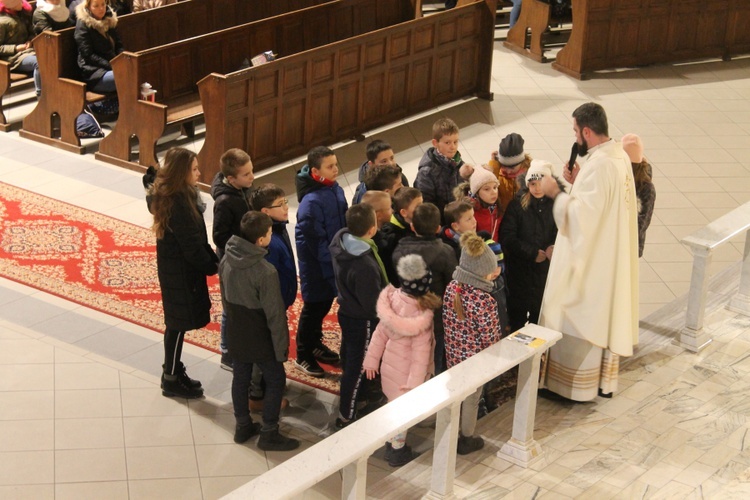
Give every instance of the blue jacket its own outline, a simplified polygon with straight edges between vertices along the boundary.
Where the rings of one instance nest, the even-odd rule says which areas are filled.
[[[289,237],[286,228],[287,222],[274,221],[272,228],[272,238],[265,259],[274,266],[278,273],[283,301],[286,308],[290,307],[296,299],[297,291],[297,274],[295,262]]]
[[[310,176],[309,168],[306,164],[297,175],[295,179],[299,203],[295,233],[302,297],[305,302],[321,302],[334,299],[337,293],[329,245],[338,231],[346,226],[345,213],[348,208],[343,189],[336,182],[331,186],[326,186],[316,181]]]

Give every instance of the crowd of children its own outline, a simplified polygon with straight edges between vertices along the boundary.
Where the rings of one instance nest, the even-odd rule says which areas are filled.
[[[409,187],[390,145],[379,139],[370,143],[359,173],[361,183],[350,208],[337,181],[339,168],[335,152],[325,147],[314,147],[296,178],[298,206],[295,228],[296,260],[288,233],[289,209],[285,191],[272,183],[254,187],[253,163],[246,152],[232,148],[221,157],[221,170],[213,181],[214,214],[213,237],[218,258],[206,241],[195,156],[179,148],[171,149],[149,192],[149,206],[153,213],[166,324],[163,395],[191,398],[202,397],[201,383],[188,377],[179,359],[185,329],[203,327],[208,321],[206,276],[219,272],[223,307],[221,335],[222,367],[233,371],[232,396],[236,420],[235,441],[240,444],[259,434],[258,447],[265,450],[291,450],[300,443],[279,433],[279,413],[288,402],[283,397],[285,378],[283,363],[289,358],[288,310],[298,297],[297,269],[303,303],[297,328],[295,369],[314,377],[326,376],[322,364],[341,364],[339,411],[333,427],[340,429],[367,413],[380,390],[389,401],[495,343],[528,322],[536,323],[557,233],[550,200],[541,192],[541,179],[553,176],[551,164],[525,154],[523,137],[513,133],[503,138],[487,166],[466,165],[458,151],[458,126],[450,119],[439,119],[433,126],[432,146],[424,153],[413,188]],[[462,404],[458,453],[467,454],[482,448],[483,440],[475,432],[482,391],[481,387]],[[646,228],[655,197],[640,139],[630,134],[622,139],[642,182]],[[341,333],[340,354],[323,343],[323,320],[337,298]],[[400,433],[386,444],[386,459],[391,466],[401,466],[417,456]],[[198,288],[188,290],[170,275],[187,275]],[[262,410],[262,424],[251,421],[250,410]]]

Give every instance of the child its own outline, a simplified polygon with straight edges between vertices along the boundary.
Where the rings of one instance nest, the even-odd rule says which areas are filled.
[[[525,175],[529,168],[532,158],[524,152],[524,140],[522,136],[516,133],[511,133],[501,140],[499,147],[497,152],[493,152],[489,165],[494,172],[499,182],[499,198],[501,207],[507,207],[510,202],[524,186]]]
[[[464,163],[458,150],[459,130],[455,122],[447,118],[441,118],[434,123],[432,129],[432,147],[427,150],[420,161],[414,186],[421,191],[425,202],[430,202],[436,205],[442,214],[445,206],[453,200],[453,190],[464,178],[468,178],[473,168]]]
[[[251,203],[254,210],[264,213],[272,218],[272,236],[265,259],[274,266],[278,274],[285,311],[295,302],[297,294],[297,274],[294,256],[287,229],[289,210],[288,201],[282,188],[273,184],[264,184],[254,190],[251,196]],[[253,369],[253,376],[250,395],[250,409],[254,411],[263,410],[263,386],[261,369],[256,365]],[[287,399],[282,399],[282,410],[289,404]]]
[[[162,394],[167,397],[199,398],[203,396],[202,383],[187,376],[184,364],[180,361],[185,332],[201,328],[209,324],[211,304],[206,277],[217,273],[218,258],[208,243],[206,227],[202,215],[206,208],[197,186],[200,176],[196,154],[186,149],[174,147],[168,150],[162,167],[157,171],[154,183],[150,188],[147,198],[149,209],[153,216],[153,230],[156,237],[157,270],[163,305],[166,328],[164,338],[165,357],[161,382]]]
[[[358,171],[358,178],[359,184],[356,189],[352,202],[353,205],[360,203],[363,195],[368,189],[365,183],[366,175],[369,169],[374,166],[378,166],[391,165],[396,166],[401,174],[401,184],[408,187],[409,183],[401,168],[397,164],[394,151],[390,145],[384,141],[377,139],[370,142],[366,148],[366,155],[367,159],[360,167]]]
[[[499,228],[502,216],[502,208],[498,201],[498,181],[494,174],[485,168],[478,168],[473,171],[468,182],[460,184],[454,192],[456,199],[466,198],[474,206],[474,217],[477,221],[476,230],[486,232],[492,240],[499,241]]]
[[[460,262],[454,274],[454,280],[448,285],[443,300],[443,313],[447,364],[450,368],[499,341],[500,335],[496,300],[491,296],[494,286],[494,281],[500,273],[495,254],[475,232],[466,232],[461,237],[462,252]],[[458,440],[458,454],[464,455],[481,449],[484,444],[482,437],[474,436],[479,404],[484,389],[480,387],[462,403],[461,411],[460,434]]]
[[[552,212],[553,200],[544,196],[541,186],[541,179],[545,176],[552,176],[551,164],[542,160],[533,160],[526,176],[526,188],[521,193],[520,198],[513,199],[507,208],[501,227],[504,251],[507,261],[508,311],[511,331],[515,331],[524,326],[526,322],[537,323],[543,294],[557,233],[557,229]]]
[[[361,203],[370,205],[375,210],[378,230],[379,234],[383,226],[390,221],[393,214],[392,205],[392,199],[390,195],[383,191],[368,190],[362,195]]]
[[[312,377],[324,377],[324,372],[317,361],[332,364],[339,361],[339,355],[323,344],[322,324],[331,307],[337,292],[329,246],[335,234],[346,225],[345,215],[347,206],[343,190],[336,181],[339,170],[336,156],[330,148],[320,146],[312,149],[308,155],[308,160],[296,177],[297,196],[299,203],[295,233],[302,297],[304,302],[299,320],[296,340],[297,350],[296,368]]]
[[[364,399],[363,395],[359,394],[362,378],[362,364],[371,335],[377,323],[376,305],[380,292],[388,283],[384,267],[372,238],[377,230],[375,212],[371,206],[362,204],[352,206],[346,213],[347,226],[337,233],[330,246],[338,294],[338,319],[341,329],[341,350],[342,372],[340,387],[340,403],[339,416],[334,423],[337,429],[343,428],[356,418],[356,398]]]
[[[390,281],[397,282],[398,280],[393,264],[392,257],[393,252],[399,241],[403,238],[414,234],[411,228],[412,217],[416,207],[423,203],[423,198],[421,193],[418,189],[409,187],[403,187],[396,192],[393,198],[393,213],[389,222],[382,226],[383,240],[387,241],[387,246],[382,250],[381,255]]]
[[[474,209],[471,203],[464,200],[457,200],[450,203],[446,206],[443,214],[445,222],[445,226],[440,230],[440,239],[454,249],[457,262],[461,255],[460,238],[463,233],[470,231],[476,231],[477,226],[477,222],[474,216]]]
[[[407,255],[399,260],[397,270],[402,286],[397,289],[390,284],[381,292],[377,304],[377,313],[380,320],[371,340],[363,365],[367,378],[371,380],[380,372],[383,390],[389,402],[424,382],[430,374],[430,365],[432,360],[433,318],[432,310],[440,309],[441,299],[431,292],[432,275],[424,260],[418,255]],[[402,466],[418,456],[406,443],[406,432],[401,432],[386,443],[386,459],[391,467]]]
[[[286,377],[283,364],[288,359],[289,339],[288,326],[276,269],[264,259],[272,237],[272,220],[268,215],[252,211],[245,214],[241,221],[241,236],[232,236],[227,243],[225,255],[219,267],[222,301],[227,314],[226,330],[230,350],[233,360],[232,399],[236,423],[234,438],[235,443],[243,443],[260,432],[258,447],[263,450],[284,451],[296,449],[300,441],[279,434],[279,416]],[[266,395],[263,410],[263,425],[253,423],[249,413],[248,394],[254,364],[260,366],[266,382]]]
[[[656,196],[655,187],[652,181],[652,168],[643,155],[643,144],[640,137],[634,134],[626,134],[621,140],[623,148],[630,158],[633,171],[636,193],[638,204],[638,223],[639,257],[642,257],[645,243],[646,232],[651,222]]]
[[[250,188],[254,180],[253,165],[250,156],[241,149],[233,148],[225,152],[220,159],[220,170],[213,179],[211,189],[211,195],[214,200],[214,218],[212,235],[219,260],[223,255],[225,245],[232,235],[240,235],[240,222],[245,213],[251,209],[249,200]],[[226,341],[225,327],[226,315],[222,312],[220,345],[221,353],[221,368],[232,371],[232,359],[228,352]]]
[[[402,179],[403,175],[400,168],[394,165],[378,165],[369,169],[365,178],[365,185],[368,191],[371,190],[383,191],[392,196],[403,186]]]
[[[393,253],[393,263],[397,269],[401,259],[408,255],[417,254],[423,258],[432,276],[432,283],[429,289],[438,296],[442,297],[448,284],[452,279],[453,274],[458,264],[457,258],[452,248],[437,237],[440,230],[440,212],[433,203],[425,203],[415,208],[411,226],[416,236],[407,236],[400,241]],[[434,313],[435,350],[434,354],[435,374],[442,373],[445,369],[445,354],[442,309],[437,308]]]

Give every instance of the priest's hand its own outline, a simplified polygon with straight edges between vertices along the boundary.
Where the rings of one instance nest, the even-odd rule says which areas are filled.
[[[560,192],[560,188],[558,184],[556,179],[549,175],[545,175],[542,177],[541,184],[542,190],[545,195],[546,196],[554,200]]]
[[[547,259],[551,260],[554,249],[554,245],[549,245],[545,251],[545,256],[546,254]]]
[[[577,176],[580,170],[580,165],[576,161],[572,170],[569,169],[569,162],[566,162],[563,171],[563,176],[566,181],[571,185],[574,183]]]
[[[541,263],[544,262],[547,258],[546,252],[540,249],[535,259],[536,264],[537,263]]]

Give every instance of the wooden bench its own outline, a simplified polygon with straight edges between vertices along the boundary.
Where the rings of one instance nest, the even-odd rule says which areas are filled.
[[[204,182],[209,182],[217,170],[221,153],[235,146],[251,153],[256,171],[306,153],[311,147],[347,139],[377,127],[454,100],[474,95],[490,99],[490,73],[493,45],[494,7],[480,0],[418,19],[413,19],[381,30],[350,38],[306,52],[288,56],[260,66],[227,74],[211,74],[199,82],[206,124],[206,135],[199,157]]]
[[[124,45],[128,50],[137,51],[170,43],[285,12],[289,10],[320,4],[332,0],[259,0],[250,2],[233,0],[188,0],[120,17],[117,28]],[[75,120],[87,103],[85,84],[80,81],[80,73],[77,64],[77,49],[74,39],[74,27],[56,32],[44,32],[34,40],[42,81],[42,94],[36,107],[24,120],[20,136],[82,154],[85,150],[75,132]],[[59,121],[60,136],[53,135],[53,123]],[[89,94],[92,99],[102,98]]]
[[[528,57],[538,62],[547,62],[545,55],[545,34],[549,32],[550,27],[571,22],[572,18],[568,16],[560,18],[553,17],[551,8],[549,3],[542,0],[524,0],[522,6],[519,18],[515,26],[509,30],[504,46],[512,50]]]
[[[20,73],[15,73],[10,71],[10,64],[4,61],[0,61],[0,131],[4,132],[9,130],[10,126],[5,115],[3,105],[3,98],[6,94],[10,93],[11,89],[26,87],[30,84],[33,84],[33,78],[26,74]]]
[[[750,202],[748,202],[681,240],[683,244],[689,246],[694,258],[686,315],[686,326],[681,332],[679,340],[674,343],[696,353],[712,341],[709,333],[703,330],[703,325],[708,287],[709,268],[711,263],[713,250],[741,233],[746,232],[743,261],[738,294],[734,296],[729,305],[729,309],[750,316]]]
[[[501,459],[526,469],[543,458],[542,446],[533,439],[541,355],[563,337],[561,333],[533,324],[528,324],[518,331],[532,340],[527,344],[514,339],[515,334],[484,350],[415,388],[341,430],[281,463],[225,496],[226,500],[298,498],[311,487],[339,471],[343,471],[341,499],[366,499],[368,460],[371,454],[383,446],[387,440],[432,416],[437,415],[431,464],[420,459],[418,467],[431,466],[429,489],[424,496],[416,493],[427,480],[412,477],[411,485],[416,488],[411,498],[455,498],[454,487],[461,403],[486,382],[518,365],[518,379],[512,423],[508,439],[496,454]],[[386,494],[382,498],[397,498]]]
[[[120,166],[142,170],[156,162],[156,144],[168,126],[199,117],[203,112],[197,82],[213,72],[228,73],[240,67],[244,59],[269,50],[285,56],[307,51],[343,39],[397,24],[414,16],[410,0],[338,0],[319,5],[138,52],[123,52],[112,61],[120,102],[120,115],[113,131],[100,142],[96,158]],[[142,82],[149,82],[158,92],[156,96],[157,102],[139,100],[139,87]],[[138,162],[130,162],[130,154],[136,139],[139,149]],[[202,164],[204,182],[211,171],[215,172],[217,165]],[[317,80],[318,74],[295,73],[295,78]]]

